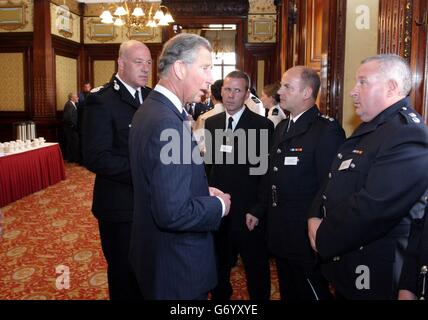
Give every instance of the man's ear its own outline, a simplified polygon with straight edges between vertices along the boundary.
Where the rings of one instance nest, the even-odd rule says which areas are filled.
[[[251,90],[247,89],[244,101],[246,101],[250,96],[250,91]]]
[[[175,61],[172,67],[174,72],[175,76],[180,80],[184,79],[186,74],[186,66],[184,62],[180,60],[176,60],[178,61]]]
[[[303,90],[303,97],[305,100],[311,98],[312,96],[313,91],[312,88],[308,87],[305,87]]]
[[[387,96],[389,97],[393,95],[394,95],[394,93],[398,92],[399,86],[397,81],[393,79],[389,79],[387,83]]]
[[[124,66],[124,62],[122,58],[118,58],[117,63],[118,61],[118,70],[123,70]]]

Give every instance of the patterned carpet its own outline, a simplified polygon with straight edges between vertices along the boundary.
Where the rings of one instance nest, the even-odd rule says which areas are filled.
[[[100,246],[97,223],[90,210],[94,175],[81,166],[66,164],[66,180],[11,204],[3,208],[3,234],[0,238],[0,300],[10,299],[39,300],[61,300],[70,299],[81,300],[108,299],[106,264]],[[248,299],[245,283],[245,278],[241,262],[232,270],[232,281],[234,289],[233,299],[242,300]],[[272,264],[272,299],[279,299],[275,269]]]

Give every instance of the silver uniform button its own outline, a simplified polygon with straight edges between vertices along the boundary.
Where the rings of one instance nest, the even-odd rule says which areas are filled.
[[[328,177],[330,180],[332,178],[332,174],[333,173],[329,172]]]
[[[342,159],[343,157],[344,156],[340,153],[337,155],[338,159]]]
[[[337,256],[333,258],[333,261],[336,262],[340,261],[340,257],[338,256]]]
[[[421,268],[421,273],[424,274],[428,273],[428,269],[427,265],[423,265]]]
[[[272,190],[276,190],[276,185],[272,185]]]
[[[402,110],[406,111],[407,109],[407,107],[402,107]]]
[[[364,249],[364,247],[362,245],[359,249],[360,251]]]
[[[277,203],[273,202],[275,203],[272,203],[272,207],[277,207]]]
[[[323,194],[322,196],[323,200],[327,200],[327,197]]]
[[[273,171],[276,172],[278,171],[278,168],[277,167],[273,167]]]
[[[350,167],[353,169],[357,166],[353,163],[351,163]]]
[[[281,154],[282,152],[282,150],[281,149],[277,149],[277,154]]]

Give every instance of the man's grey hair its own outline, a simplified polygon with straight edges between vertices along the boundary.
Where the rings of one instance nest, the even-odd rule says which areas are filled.
[[[212,52],[212,47],[208,40],[200,36],[193,34],[182,33],[182,34],[177,35],[166,42],[163,48],[159,58],[158,68],[158,72],[161,77],[165,76],[170,66],[174,64],[176,61],[180,60],[187,64],[192,64],[196,60],[196,56],[200,48],[206,48],[210,52]]]
[[[366,58],[360,63],[363,64],[373,61],[379,62],[379,73],[387,80],[393,80],[397,81],[399,89],[399,94],[403,96],[407,96],[410,92],[412,88],[412,76],[411,71],[409,65],[407,61],[401,57],[395,54],[381,54]]]

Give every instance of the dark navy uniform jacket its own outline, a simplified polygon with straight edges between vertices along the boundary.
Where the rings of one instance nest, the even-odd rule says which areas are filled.
[[[428,129],[419,116],[409,104],[409,100],[406,98],[389,107],[371,121],[360,125],[340,148],[331,167],[330,178],[325,188],[319,192],[311,210],[310,216],[325,216],[316,235],[316,246],[320,255],[325,259],[322,269],[324,274],[343,296],[352,299],[394,299],[402,264],[401,253],[405,247],[410,227],[409,211],[428,187]]]
[[[268,245],[272,253],[283,258],[294,258],[312,262],[315,255],[308,240],[307,229],[307,215],[311,204],[318,190],[327,177],[330,166],[338,148],[345,139],[345,134],[338,122],[332,118],[321,115],[317,107],[313,106],[302,115],[287,133],[289,119],[284,120],[278,124],[274,133],[268,171],[269,181],[268,190],[269,194],[268,223]]]
[[[133,209],[133,193],[129,157],[128,139],[132,119],[139,105],[126,88],[117,78],[113,77],[111,81],[101,88],[93,89],[85,102],[85,111],[83,123],[83,148],[84,164],[88,169],[96,174],[93,196],[92,210],[95,216],[110,221],[127,222],[132,221]],[[150,92],[150,88],[142,88],[141,92],[144,100]]]

